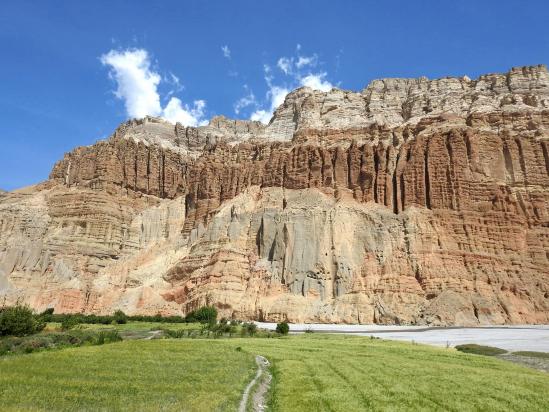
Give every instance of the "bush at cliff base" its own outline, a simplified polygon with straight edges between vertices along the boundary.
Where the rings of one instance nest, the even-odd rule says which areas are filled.
[[[30,308],[21,305],[17,305],[12,307],[6,307],[0,308],[0,336],[24,336],[36,333],[44,329],[45,323],[34,315]]]
[[[282,335],[287,335],[289,332],[289,326],[287,322],[280,322],[282,323],[278,323],[276,327],[276,332]]]

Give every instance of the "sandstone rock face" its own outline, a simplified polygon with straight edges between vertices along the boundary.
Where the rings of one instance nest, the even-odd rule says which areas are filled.
[[[128,313],[181,314],[204,304],[215,304],[224,316],[251,319],[309,322],[463,324],[549,323],[549,74],[544,66],[515,68],[505,74],[484,75],[479,78],[393,79],[374,81],[360,93],[334,89],[327,93],[301,88],[289,94],[268,125],[216,117],[206,127],[190,128],[153,118],[130,121],[120,126],[108,140],[73,150],[55,165],[48,181],[32,187],[0,196],[0,293],[7,302],[23,300],[39,310],[53,306],[58,311],[109,313],[119,308]]]

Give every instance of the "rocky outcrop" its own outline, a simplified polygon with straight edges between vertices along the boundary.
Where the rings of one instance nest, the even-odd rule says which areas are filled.
[[[54,166],[49,180],[26,191],[6,194],[0,201],[0,291],[8,300],[21,299],[40,309],[53,305],[60,311],[110,312],[117,308],[136,313],[184,313],[206,303],[216,304],[224,315],[250,319],[366,323],[469,324],[538,323],[549,322],[549,74],[544,66],[516,68],[505,74],[485,75],[474,81],[467,78],[378,80],[359,93],[334,89],[326,94],[303,87],[289,94],[268,125],[216,117],[206,127],[186,128],[151,117],[122,124],[108,140],[73,150]]]

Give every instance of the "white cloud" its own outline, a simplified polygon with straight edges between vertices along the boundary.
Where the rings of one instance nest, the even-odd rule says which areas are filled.
[[[179,92],[184,89],[184,86],[180,83],[180,79],[177,76],[170,72],[169,77],[165,76],[163,80],[168,84],[170,84],[173,88],[169,91],[165,97],[165,100],[174,94]]]
[[[300,78],[300,85],[308,87],[325,92],[329,91],[334,87],[329,81],[325,80],[327,73],[323,72],[323,73],[312,74],[308,74],[308,75]]]
[[[204,100],[197,100],[193,102],[193,108],[183,104],[179,98],[172,97],[166,106],[163,111],[163,117],[167,120],[173,123],[179,122],[184,125],[191,126],[200,126],[205,125],[209,122],[204,119],[204,111],[206,104]]]
[[[255,121],[259,121],[264,124],[268,124],[271,118],[273,113],[265,110],[257,110],[250,115],[250,120]]]
[[[234,110],[236,115],[240,114],[240,111],[245,108],[251,106],[257,106],[257,102],[254,94],[250,90],[249,94],[241,98],[234,104]],[[244,89],[248,89],[247,85]]]
[[[270,102],[268,110],[264,109],[258,109],[253,112],[250,119],[256,121],[260,121],[265,124],[268,124],[274,112],[284,101],[286,96],[290,92],[287,88],[275,86],[271,86],[267,93],[267,97]]]
[[[297,59],[296,66],[297,68],[301,68],[307,66],[312,66],[312,67],[316,66],[317,62],[317,54],[310,56],[299,56],[298,61]]]
[[[286,95],[291,91],[285,88],[275,86],[270,89],[269,93],[271,97],[271,107],[272,111],[273,111],[284,102]]]
[[[225,45],[221,47],[221,49],[225,58],[230,59],[231,57],[231,51],[228,46],[229,45]]]
[[[325,92],[330,91],[333,86],[331,82],[327,80],[327,72],[312,73],[311,70],[319,64],[317,53],[307,56],[300,55],[301,45],[297,43],[295,55],[290,57],[283,56],[278,59],[276,65],[284,75],[285,81],[275,83],[275,74],[268,64],[264,64],[263,68],[265,81],[268,87],[264,102],[261,104],[256,101],[255,97],[252,92],[238,100],[235,104],[235,113],[240,114],[241,110],[247,107],[252,107],[251,120],[261,121],[266,124],[270,121],[275,110],[284,102],[285,98],[289,91],[298,87],[304,86]],[[253,95],[253,99],[249,98]]]
[[[130,117],[143,117],[147,115],[157,116],[161,114],[160,98],[157,91],[157,87],[161,80],[160,74],[150,70],[150,60],[147,51],[142,49],[119,51],[112,50],[100,58],[103,65],[107,65],[111,67],[110,75],[117,83],[117,89],[115,92],[115,96],[120,99],[124,100],[127,113]]]
[[[292,71],[293,62],[293,58],[282,57],[277,61],[277,66],[286,74],[290,74]]]
[[[179,122],[186,126],[196,126],[204,123],[204,111],[206,104],[202,99],[194,102],[192,107],[182,103],[179,98],[172,97],[164,108],[161,106],[158,86],[162,80],[161,76],[151,68],[151,62],[148,52],[143,49],[130,49],[121,51],[112,50],[100,57],[102,64],[110,67],[109,75],[117,84],[115,96],[124,101],[127,115],[134,118],[141,118],[149,115],[162,117],[174,123]],[[171,79],[163,81],[173,84],[177,91],[181,90],[179,78],[170,73]],[[174,93],[173,89],[168,96]]]

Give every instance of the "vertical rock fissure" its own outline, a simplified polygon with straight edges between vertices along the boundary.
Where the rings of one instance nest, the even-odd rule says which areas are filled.
[[[165,196],[165,154],[163,150],[161,153],[160,159],[161,163],[161,170],[159,186],[160,191],[160,195],[163,199]]]
[[[549,154],[547,146],[548,145],[544,142],[539,142],[541,143],[542,151],[544,157],[546,170],[547,175],[549,176]]]
[[[503,146],[503,150],[504,160],[506,171],[506,179],[509,183],[514,184],[515,182],[513,164],[507,141],[504,140]]]
[[[428,155],[429,148],[429,144],[427,144],[425,148],[424,155],[424,174],[425,196],[425,206],[429,209],[431,209],[430,188],[429,162],[429,153]]]
[[[256,237],[256,242],[257,254],[260,258],[261,256],[261,245],[263,241],[264,220],[263,216],[262,215],[261,220],[260,226],[259,228]]]
[[[337,152],[337,150],[335,150],[334,153],[331,153],[330,151],[331,156],[332,170],[332,187],[334,187],[334,189],[337,185],[336,176],[337,178],[336,172]]]
[[[451,209],[456,210],[456,204],[457,200],[456,191],[454,184],[455,179],[454,166],[453,151],[450,140],[452,136],[445,136],[445,144],[447,151],[449,160],[447,168],[447,182],[449,186],[450,190],[450,205]]]
[[[311,188],[312,174],[312,157],[308,154],[307,153],[308,167],[308,180],[307,187],[310,188]]]
[[[523,176],[523,184],[527,186],[527,180],[526,167],[524,157],[523,149],[521,144],[520,139],[516,138],[515,142],[517,146],[519,157],[519,161],[521,169]]]
[[[399,210],[404,211],[405,209],[406,204],[405,201],[405,184],[404,173],[401,173],[400,176],[400,193],[401,209]]]
[[[321,186],[324,186],[325,184],[325,173],[324,175],[325,161],[324,154],[322,150],[319,151],[319,152],[321,164],[320,170],[321,176]]]
[[[286,280],[286,272],[285,274],[287,264],[286,260],[287,258],[288,244],[289,236],[287,228],[286,223],[284,223],[283,230],[284,253],[283,257],[283,261],[281,277],[281,282],[283,285],[287,283]],[[273,250],[272,257],[274,260],[274,252]],[[276,234],[275,236],[275,241],[276,239]]]
[[[355,143],[354,139],[350,147],[347,152],[347,187],[351,189],[353,188],[352,179],[352,166],[351,168],[352,160],[352,155]]]
[[[393,169],[392,180],[392,193],[393,191],[392,198],[393,212],[396,214],[400,213],[399,212],[398,191],[398,183],[397,172],[398,164],[400,156],[400,152],[396,158],[395,165]]]
[[[137,191],[137,183],[138,159],[138,148],[137,144],[135,148],[134,165],[134,190]]]
[[[391,188],[388,187],[390,182],[392,184],[391,178],[389,178],[390,162],[390,158],[391,150],[387,149],[385,158],[384,183],[384,205],[388,207],[392,205],[392,199],[389,199],[390,194],[392,198],[392,193]]]
[[[283,166],[283,172],[282,183],[283,197],[282,201],[283,205],[283,211],[286,207],[286,200],[285,193],[286,181],[287,171],[286,164],[284,161]]]
[[[360,148],[360,167],[359,169],[357,182],[360,187],[361,193],[361,200],[364,201],[365,199],[365,186],[363,180],[364,155],[364,149],[365,145]]]
[[[378,177],[379,161],[379,157],[377,151],[378,150],[374,150],[373,156],[374,160],[374,171],[373,188],[374,202],[378,204],[378,192],[377,194],[378,185],[377,181]]]
[[[333,222],[335,218],[331,214],[336,212],[332,210],[329,214],[330,236],[331,257],[331,261],[332,267],[331,266],[332,293],[332,297],[335,299],[337,296],[337,274],[338,270],[337,259],[335,254],[334,233],[335,228]]]
[[[465,134],[464,139],[466,147],[467,160],[469,165],[470,169],[472,169],[472,151],[470,138],[468,134]]]
[[[147,186],[146,193],[149,194],[150,194],[149,187],[150,189],[150,147],[147,151],[146,171]]]
[[[127,188],[128,184],[127,180],[126,163],[126,158],[124,153],[122,156],[122,157],[121,161],[123,177],[123,187],[126,188]]]

